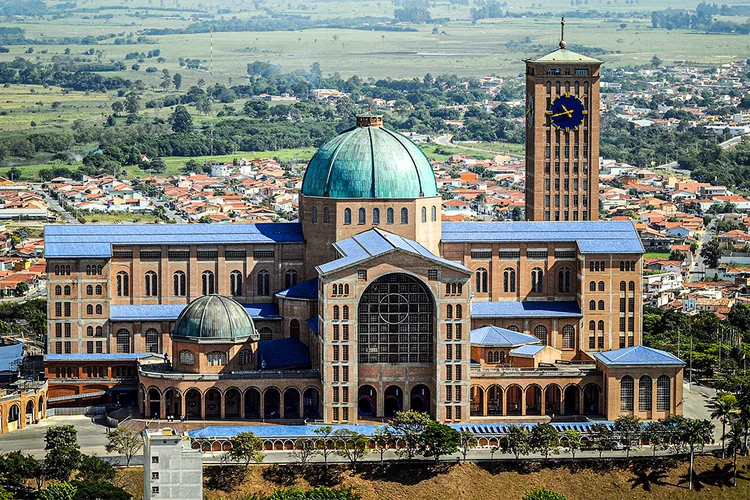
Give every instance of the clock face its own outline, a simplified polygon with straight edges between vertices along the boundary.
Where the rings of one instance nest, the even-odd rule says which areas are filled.
[[[579,125],[583,122],[585,116],[588,112],[585,108],[583,102],[576,96],[567,93],[560,96],[553,101],[547,113],[550,117],[552,123],[555,127],[566,131],[573,130],[577,130]]]

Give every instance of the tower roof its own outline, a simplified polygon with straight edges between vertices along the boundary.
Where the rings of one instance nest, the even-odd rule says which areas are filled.
[[[549,62],[560,63],[602,63],[602,61],[572,51],[567,49],[567,44],[565,40],[565,19],[563,15],[561,19],[561,35],[559,45],[559,49],[545,55],[534,58],[525,59],[525,62],[530,63],[545,63]]]
[[[302,195],[336,198],[413,198],[437,196],[437,185],[431,164],[421,149],[406,137],[382,127],[382,116],[368,114],[357,117],[357,126],[340,133],[321,146],[311,160],[304,175],[302,189]]]

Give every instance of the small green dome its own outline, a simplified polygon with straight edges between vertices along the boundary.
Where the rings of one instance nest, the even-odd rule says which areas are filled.
[[[308,166],[303,179],[302,194],[308,196],[339,198],[413,198],[437,196],[437,184],[431,164],[421,149],[406,137],[382,127],[382,117],[371,115],[357,116],[357,126],[335,136],[318,149]]]
[[[257,336],[254,324],[250,315],[243,306],[230,298],[219,295],[207,295],[194,300],[182,311],[177,319],[173,333],[173,337],[180,337],[198,339],[221,339],[231,341]]]

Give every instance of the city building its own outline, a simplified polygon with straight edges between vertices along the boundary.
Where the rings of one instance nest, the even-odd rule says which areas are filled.
[[[143,449],[144,479],[144,499],[191,500],[203,500],[203,486],[202,453],[198,450],[192,449],[190,439],[187,435],[183,435],[171,428],[151,429],[147,428],[143,432],[144,445]]]
[[[298,222],[274,224],[92,225],[46,226],[45,237],[49,277],[49,353],[46,365],[51,404],[86,404],[107,398],[137,405],[145,415],[207,420],[235,419],[350,423],[389,417],[401,410],[419,410],[443,422],[490,421],[504,417],[598,415],[610,420],[624,413],[651,419],[682,413],[682,361],[667,353],[642,346],[642,273],[644,248],[632,223],[596,221],[595,202],[578,204],[573,216],[523,222],[443,222],[435,173],[423,152],[407,138],[384,127],[380,115],[358,115],[356,126],[327,141],[310,160],[301,187]],[[559,132],[576,143],[592,145],[587,157],[597,157],[598,121],[593,69],[599,62],[588,66],[588,126]],[[589,200],[596,200],[597,176],[593,168],[565,174],[588,181]],[[532,143],[530,165],[545,152]],[[535,60],[547,68],[555,59]],[[535,187],[527,198],[539,197]]]

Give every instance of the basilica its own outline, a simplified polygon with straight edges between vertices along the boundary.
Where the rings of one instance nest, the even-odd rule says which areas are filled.
[[[559,51],[527,62],[527,222],[442,222],[440,196],[432,166],[417,144],[385,127],[381,115],[358,115],[355,126],[330,139],[313,155],[303,178],[298,222],[265,224],[49,225],[44,229],[49,282],[48,354],[45,361],[50,406],[83,405],[109,401],[137,405],[144,416],[212,420],[349,423],[386,419],[399,410],[420,410],[443,422],[488,422],[517,418],[613,419],[624,413],[651,420],[682,412],[682,360],[642,345],[642,245],[632,223],[597,221],[599,62],[567,50],[562,43]],[[580,106],[575,124],[557,122],[551,109],[573,119],[574,106]]]

